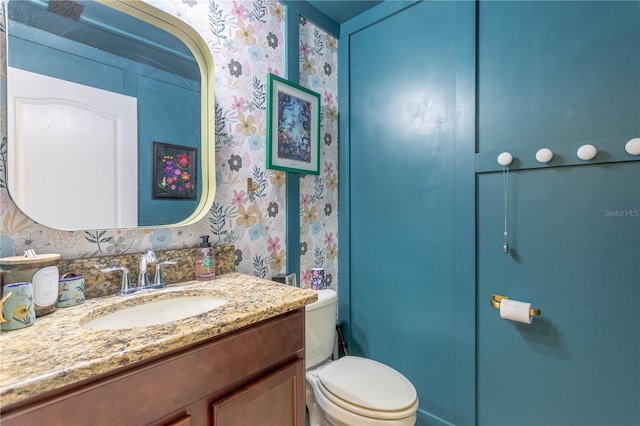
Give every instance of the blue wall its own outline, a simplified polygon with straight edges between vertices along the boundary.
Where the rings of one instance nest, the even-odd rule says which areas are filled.
[[[640,2],[386,2],[340,27],[341,196],[340,320],[345,324],[353,353],[379,359],[411,378],[421,396],[420,421],[426,424],[531,425],[550,424],[583,425],[631,425],[640,423],[640,337],[635,306],[640,298],[640,160],[624,152],[625,141],[640,136]],[[488,301],[494,292],[531,303],[543,311],[530,326],[503,320]],[[503,175],[495,157],[504,150],[516,156],[509,175],[509,254],[502,253],[504,214]],[[591,163],[577,159],[575,150],[584,143],[592,143],[601,151]],[[549,165],[536,163],[534,153],[545,146],[557,153]]]
[[[478,270],[477,275],[478,304],[477,421],[479,425],[544,424],[581,425],[640,425],[640,338],[636,309],[640,292],[640,161],[624,152],[624,142],[640,135],[640,2],[482,2],[478,10],[478,157],[488,156],[494,163],[497,153],[508,149],[521,158],[510,173],[508,215],[511,252],[505,255],[501,250],[504,221],[502,173],[478,174],[477,197]],[[487,301],[493,292],[529,302],[543,311],[531,326],[502,320]],[[521,170],[532,161],[535,149],[548,147],[557,153],[551,165],[533,170]],[[601,151],[594,161],[587,162],[577,159],[576,149],[584,143],[592,143]]]
[[[154,141],[199,148],[201,144],[200,127],[192,125],[200,118],[200,83],[190,80],[62,38],[12,22],[9,43],[9,65],[15,67],[105,90],[136,97],[138,110],[138,175],[150,178],[139,179],[138,194],[138,222],[139,226],[173,223],[186,219],[195,209],[199,202],[199,197],[194,200],[153,200],[151,195],[152,145]],[[200,195],[202,182],[198,181],[197,186]],[[198,170],[202,166],[198,158]]]

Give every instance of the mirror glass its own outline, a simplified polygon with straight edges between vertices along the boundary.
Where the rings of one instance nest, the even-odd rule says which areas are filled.
[[[196,32],[183,22],[143,2],[131,1],[8,0],[6,15],[8,72],[7,77],[8,136],[7,145],[7,182],[10,195],[18,207],[35,222],[57,229],[80,230],[186,225],[202,218],[211,206],[215,189],[213,121],[213,62],[206,44]]]

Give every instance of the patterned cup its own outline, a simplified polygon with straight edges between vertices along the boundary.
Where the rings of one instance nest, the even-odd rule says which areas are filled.
[[[34,324],[36,320],[34,302],[33,286],[31,282],[20,282],[5,285],[2,291],[3,295],[2,302],[2,319],[1,330],[17,330]]]
[[[84,275],[64,275],[59,281],[58,300],[57,298],[56,307],[63,308],[78,305],[85,301],[85,292]]]
[[[325,285],[324,270],[323,268],[311,268],[310,271],[310,285],[311,289],[315,290],[319,290],[324,289]]]

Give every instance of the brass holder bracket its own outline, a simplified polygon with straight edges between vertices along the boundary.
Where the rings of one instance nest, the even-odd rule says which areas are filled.
[[[497,309],[500,309],[500,301],[504,299],[509,300],[509,297],[500,295],[493,294],[491,297],[490,302],[491,306],[492,306]],[[530,308],[529,313],[530,316],[536,316],[541,314],[541,310],[540,309]]]
[[[256,191],[260,188],[259,185],[254,185],[253,182],[252,178],[247,178],[247,192],[252,192]]]

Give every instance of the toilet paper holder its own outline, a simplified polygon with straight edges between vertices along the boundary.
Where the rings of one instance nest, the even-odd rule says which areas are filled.
[[[500,295],[492,294],[490,301],[491,306],[492,306],[497,309],[500,309],[500,302],[503,298],[509,300],[509,297]],[[531,308],[529,311],[529,315],[531,316],[535,316],[540,315],[541,311],[540,309]]]

